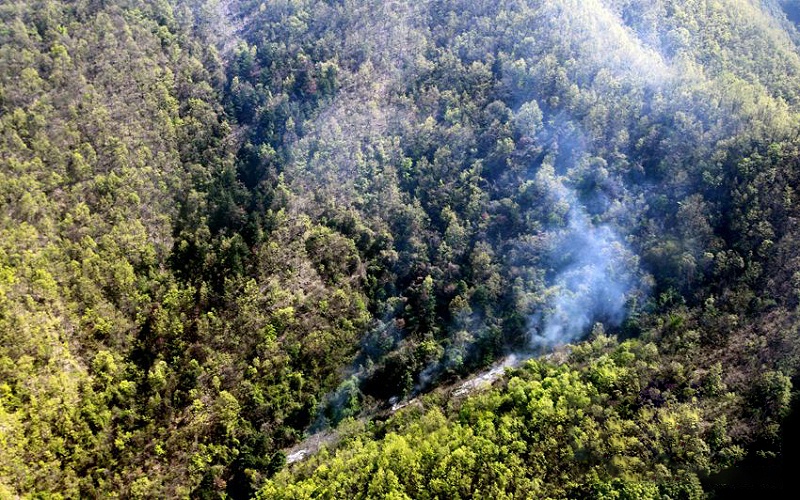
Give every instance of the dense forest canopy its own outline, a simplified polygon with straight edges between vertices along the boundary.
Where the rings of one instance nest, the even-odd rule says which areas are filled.
[[[781,438],[800,361],[800,208],[800,6],[792,0],[394,0],[6,0],[0,4],[0,497],[249,498],[701,498],[715,492],[712,474],[756,457],[777,460],[791,452]],[[321,451],[288,464],[286,454],[320,431]],[[489,387],[461,381],[492,366],[510,368]]]

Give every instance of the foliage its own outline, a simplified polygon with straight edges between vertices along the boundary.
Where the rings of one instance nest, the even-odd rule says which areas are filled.
[[[669,498],[702,496],[699,479],[752,452],[775,453],[798,365],[797,309],[800,304],[798,177],[800,62],[796,8],[777,0],[426,1],[84,0],[7,0],[0,5],[0,497],[252,497],[361,496]],[[514,351],[542,355],[545,324],[568,310],[581,316],[570,348],[524,365],[487,392],[461,400],[447,386]],[[285,468],[285,452],[310,430],[338,424],[357,428],[339,445],[298,466]],[[389,402],[433,391],[423,403],[382,421]],[[601,279],[568,281],[588,269]]]
[[[577,350],[565,364],[531,360],[510,374],[502,386],[455,404],[445,416],[435,404],[420,410],[405,410],[374,430],[348,437],[348,442],[334,452],[324,452],[292,470],[280,473],[259,492],[259,498],[445,498],[487,497],[508,498],[660,498],[664,497],[703,498],[697,475],[705,474],[712,464],[734,460],[742,451],[730,442],[723,427],[702,425],[709,417],[695,399],[685,398],[678,387],[665,393],[665,400],[656,402],[642,397],[642,388],[655,377],[663,359],[655,346],[631,340],[619,345],[603,336]]]

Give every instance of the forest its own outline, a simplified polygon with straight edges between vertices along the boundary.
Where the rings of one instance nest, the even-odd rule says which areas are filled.
[[[0,498],[403,499],[515,498],[668,499],[729,498],[734,493],[789,498],[791,465],[800,450],[797,396],[800,362],[800,2],[787,0],[5,0],[0,3]]]

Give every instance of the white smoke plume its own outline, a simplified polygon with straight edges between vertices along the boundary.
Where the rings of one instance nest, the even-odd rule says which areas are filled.
[[[577,340],[587,333],[594,322],[601,322],[609,326],[619,326],[626,317],[628,297],[637,291],[636,272],[630,267],[638,261],[608,225],[593,226],[583,208],[575,207],[570,210],[566,227],[557,232],[550,257],[563,265],[552,280],[544,310],[532,317],[531,332],[531,343],[534,348],[551,348],[557,345]]]

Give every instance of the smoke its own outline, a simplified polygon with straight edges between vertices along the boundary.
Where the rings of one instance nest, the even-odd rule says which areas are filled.
[[[652,83],[658,83],[668,79],[673,76],[671,69],[660,52],[653,47],[644,43],[639,33],[624,25],[620,17],[614,13],[606,6],[597,0],[589,1],[577,1],[587,12],[588,18],[593,20],[589,26],[589,30],[597,38],[598,44],[604,50],[598,50],[596,54],[603,57],[604,65],[625,73],[629,76],[643,77]]]
[[[611,8],[608,1],[596,0],[559,0],[545,4],[539,14],[544,26],[556,26],[560,28],[550,35],[557,42],[556,47],[569,47],[572,52],[569,56],[579,58],[584,66],[591,68],[603,68],[617,77],[624,78],[629,81],[640,81],[650,85],[658,86],[674,77],[674,71],[662,53],[661,43],[657,36],[650,36],[625,24],[620,14]]]
[[[646,289],[638,267],[638,258],[633,254],[610,226],[605,224],[594,225],[585,210],[579,203],[575,194],[560,181],[551,177],[546,181],[557,202],[569,205],[564,226],[557,229],[549,236],[550,243],[546,259],[553,267],[544,307],[530,317],[530,347],[536,350],[548,350],[560,344],[572,342],[584,336],[593,324],[598,322],[611,327],[619,326],[627,316],[629,300]]]
[[[535,127],[522,133],[541,147],[541,157],[532,167],[538,197],[532,210],[543,223],[531,259],[546,269],[544,283],[531,283],[529,287],[536,298],[530,306],[528,318],[529,348],[534,352],[548,351],[558,345],[577,341],[586,336],[597,322],[610,329],[621,326],[638,302],[647,297],[653,279],[641,270],[638,258],[620,234],[634,211],[625,183],[605,167],[629,147],[624,130],[629,130],[639,110],[663,88],[672,86],[678,77],[670,61],[664,57],[659,38],[641,32],[626,24],[619,12],[602,0],[561,0],[544,5],[536,16],[539,25],[561,27],[548,35],[552,40],[524,55],[528,67],[535,67],[539,51],[556,52],[565,47],[571,57],[583,62],[572,69],[571,79],[588,95],[607,96],[634,91],[643,101],[632,107],[622,99],[607,98],[608,109],[593,103],[576,102],[544,107],[546,116],[533,120]],[[546,104],[552,101],[549,95],[540,93],[548,72],[532,71],[536,75],[528,96]],[[592,119],[599,109],[606,112],[603,120]],[[520,109],[539,108],[534,99]]]
[[[546,269],[544,290],[535,290],[535,294],[545,296],[535,304],[535,311],[529,315],[529,347],[534,351],[546,351],[558,345],[577,341],[586,335],[596,322],[611,328],[621,326],[631,310],[631,306],[648,294],[651,278],[640,269],[638,257],[618,234],[618,230],[609,220],[625,223],[631,210],[625,203],[626,194],[624,184],[605,170],[606,162],[587,153],[586,147],[591,142],[577,122],[570,120],[567,114],[559,113],[550,118],[536,133],[536,141],[544,145],[544,158],[535,171],[533,183],[539,196],[536,200],[538,217],[544,224],[536,246],[529,250],[537,255],[539,264]],[[591,188],[578,190],[588,174],[592,179]]]
[[[548,165],[539,166],[535,181],[547,198],[535,201],[550,208],[559,220],[550,222],[536,215],[544,226],[541,235],[544,246],[533,249],[537,261],[547,268],[544,283],[530,284],[536,304],[522,312],[528,315],[528,348],[535,353],[581,339],[597,322],[611,328],[621,325],[631,310],[630,304],[648,289],[637,259],[611,224],[600,219],[627,215],[620,179],[605,179],[597,190],[577,193],[577,169],[595,142],[607,144],[605,136],[611,128],[628,129],[631,110],[623,109],[622,100],[608,99],[607,118],[590,125],[587,112],[598,108],[590,102],[576,101],[553,105],[546,92],[547,70],[536,71],[537,61],[551,53],[580,60],[582,65],[567,65],[569,78],[599,96],[630,94],[630,87],[658,87],[673,78],[673,71],[651,40],[645,40],[602,1],[559,0],[531,10],[520,6],[521,12],[531,16],[532,26],[545,31],[531,48],[521,43],[517,54],[527,61],[531,80],[530,97],[538,97],[551,121],[543,125],[541,108],[531,100],[527,119],[519,114],[518,128],[530,127],[526,134],[547,153],[551,152],[561,177]],[[383,220],[392,217],[390,208],[406,201],[397,190],[386,187],[397,176],[385,158],[399,156],[398,146],[385,138],[405,131],[405,124],[420,125],[406,101],[396,97],[424,63],[419,58],[426,50],[429,36],[414,3],[367,3],[360,22],[344,33],[342,54],[364,47],[364,61],[357,67],[342,67],[342,84],[336,96],[309,122],[301,125],[305,134],[293,144],[293,164],[287,168],[287,175],[295,187],[297,208],[307,211],[321,200],[333,200],[342,205],[354,204],[363,213],[378,213]],[[434,383],[443,373],[462,371],[483,339],[492,335],[477,311],[461,324],[453,324],[450,342],[426,360],[412,387],[402,389],[414,394]],[[361,378],[371,370],[362,364],[368,359],[377,359],[394,350],[402,351],[403,334],[389,315],[379,322],[363,344],[362,355],[347,372]],[[323,403],[334,422],[339,415],[354,411],[351,384],[346,383]],[[554,89],[554,95],[569,96],[569,88]],[[595,168],[590,164],[582,173]]]

